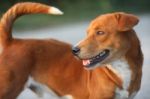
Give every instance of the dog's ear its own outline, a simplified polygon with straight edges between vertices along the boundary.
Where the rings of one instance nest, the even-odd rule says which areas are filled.
[[[115,13],[115,17],[117,21],[118,26],[118,30],[121,31],[127,31],[133,28],[139,21],[139,19],[135,16],[131,14],[127,14],[122,12],[117,12],[119,13]]]

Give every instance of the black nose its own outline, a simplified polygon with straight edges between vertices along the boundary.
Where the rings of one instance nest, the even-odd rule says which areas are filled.
[[[80,48],[76,47],[72,47],[72,52],[75,56],[76,55],[80,52]]]

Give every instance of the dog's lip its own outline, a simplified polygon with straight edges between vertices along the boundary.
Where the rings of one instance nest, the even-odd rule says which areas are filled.
[[[94,66],[99,63],[101,62],[109,56],[109,52],[111,52],[107,49],[104,50],[97,55],[91,58],[87,59],[82,59],[83,65],[87,68]]]

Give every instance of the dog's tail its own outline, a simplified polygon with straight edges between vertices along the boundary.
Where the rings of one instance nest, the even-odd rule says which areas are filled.
[[[54,7],[45,5],[44,4],[36,3],[28,2],[24,2],[22,3],[18,3],[16,4],[5,13],[2,17],[0,21],[0,44],[5,44],[10,41],[11,41],[12,37],[12,33],[11,35],[12,30],[12,26],[15,20],[19,17],[26,14],[34,14],[38,13],[49,14],[60,15],[64,13],[62,12],[58,9]]]

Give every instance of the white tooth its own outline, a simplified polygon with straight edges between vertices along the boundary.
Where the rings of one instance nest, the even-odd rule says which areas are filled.
[[[105,51],[103,51],[103,54],[105,54]]]
[[[95,57],[98,58],[99,58],[99,56]]]
[[[100,56],[103,56],[105,53],[105,51],[104,51],[100,53]]]

